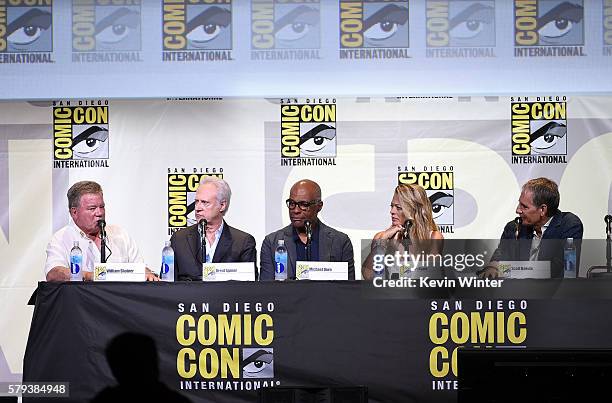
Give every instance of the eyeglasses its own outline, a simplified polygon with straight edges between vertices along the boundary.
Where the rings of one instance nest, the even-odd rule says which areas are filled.
[[[320,203],[320,200],[304,201],[297,202],[291,199],[286,199],[286,204],[289,209],[293,209],[297,206],[303,211],[307,210],[310,206]]]

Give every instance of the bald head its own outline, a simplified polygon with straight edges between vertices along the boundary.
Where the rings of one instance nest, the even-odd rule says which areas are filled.
[[[321,200],[321,189],[319,185],[315,182],[307,179],[303,179],[295,183],[292,187],[290,191],[291,195],[295,194],[300,193],[304,194],[308,196],[310,200]]]
[[[291,187],[288,203],[289,211],[289,216],[293,226],[300,232],[304,232],[304,224],[306,220],[310,221],[313,225],[317,225],[317,216],[323,205],[321,198],[321,190],[319,185],[315,181],[305,179],[297,182]]]

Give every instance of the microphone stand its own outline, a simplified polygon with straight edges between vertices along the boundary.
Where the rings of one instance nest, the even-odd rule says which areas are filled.
[[[607,273],[612,273],[612,216],[607,214],[604,219],[606,223],[606,269]]]
[[[606,224],[606,266],[593,266],[588,269],[587,274],[587,278],[596,277],[600,278],[605,277],[612,278],[612,215],[607,215],[603,218]],[[605,271],[593,272],[596,270],[601,270],[605,268]]]
[[[522,218],[520,217],[516,217],[514,221],[515,223],[515,232],[514,253],[514,259],[515,261],[519,261],[521,260],[520,255],[520,243],[519,239],[521,230],[522,222]]]
[[[308,261],[312,261],[312,253],[311,249],[312,237],[312,226],[310,222],[311,221],[305,221],[305,226],[307,238],[306,249],[306,260]]]
[[[104,263],[103,264],[107,262],[106,249],[107,248],[106,244],[106,240],[105,221],[103,220],[98,220],[98,225],[100,228],[101,248],[100,246],[101,252],[101,263]]]
[[[411,244],[410,235],[410,230],[412,225],[412,221],[410,219],[406,219],[408,220],[405,220],[403,228],[404,228],[402,235],[402,240],[401,242],[405,249],[409,252],[409,248]]]
[[[201,231],[202,236],[201,237],[201,258],[202,264],[206,263],[206,233],[207,223],[206,219],[201,219],[203,220],[200,220],[199,224]]]

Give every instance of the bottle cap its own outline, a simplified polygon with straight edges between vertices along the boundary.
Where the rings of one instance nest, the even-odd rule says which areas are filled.
[[[278,239],[278,245],[280,246],[284,246],[284,239],[280,239],[279,241]]]
[[[170,247],[171,246],[171,242],[169,241],[165,241],[165,247]]]

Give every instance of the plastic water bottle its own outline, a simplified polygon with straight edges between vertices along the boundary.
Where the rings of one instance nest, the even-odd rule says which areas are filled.
[[[166,241],[162,253],[161,278],[162,281],[173,282],[174,280],[174,252],[171,246],[170,241]]]
[[[83,273],[82,268],[83,256],[82,251],[79,246],[79,241],[74,241],[73,247],[70,252],[70,281],[83,281]]]
[[[275,280],[282,281],[287,280],[287,250],[284,243],[284,240],[278,240],[277,247],[275,253],[275,261],[276,265],[275,270]]]
[[[564,249],[564,278],[576,278],[576,249],[572,238],[567,238],[566,243]]]

